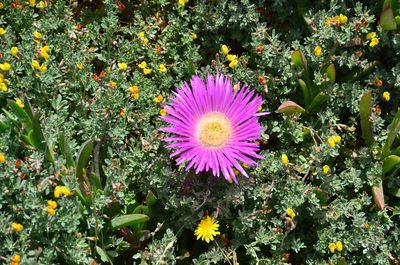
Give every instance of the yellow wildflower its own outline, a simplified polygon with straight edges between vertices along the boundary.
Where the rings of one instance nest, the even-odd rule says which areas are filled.
[[[22,107],[23,109],[24,105],[21,99],[16,99],[15,102],[21,109]]]
[[[287,208],[286,211],[286,215],[287,215],[291,218],[293,219],[296,215],[296,214],[292,208]]]
[[[159,113],[162,117],[163,116],[167,115],[167,112],[165,108],[164,108],[160,110]]]
[[[13,222],[11,225],[12,229],[17,232],[21,232],[23,229],[24,228],[23,225],[22,225],[18,223]]]
[[[160,72],[164,72],[163,73],[167,71],[167,69],[164,64],[160,64],[159,67]]]
[[[42,72],[46,72],[47,70],[47,66],[43,64],[41,65],[39,70]]]
[[[82,70],[83,68],[83,64],[82,63],[78,63],[77,62],[76,67],[78,70]]]
[[[329,137],[328,140],[328,144],[330,148],[334,148],[336,144],[336,143],[333,137]]]
[[[6,159],[5,160],[5,155],[2,153],[0,153],[0,163],[5,163]]]
[[[154,98],[154,101],[157,103],[161,103],[163,100],[163,96],[162,95],[158,95],[158,96]]]
[[[191,33],[191,36],[193,40],[197,39],[198,37],[196,33]]]
[[[178,0],[178,2],[179,6],[184,7],[185,5],[189,0]]]
[[[3,35],[8,31],[4,29],[5,28],[0,27],[0,35]]]
[[[369,46],[372,47],[373,47],[379,44],[379,39],[377,38],[372,38],[370,43]]]
[[[121,108],[119,111],[119,115],[120,117],[124,117],[126,113],[126,112],[125,108]]]
[[[140,96],[139,93],[132,93],[131,96],[132,98],[137,100],[137,98],[138,100]]]
[[[227,55],[229,53],[229,49],[227,45],[222,45],[221,48],[222,53],[225,55]]]
[[[44,1],[40,1],[38,4],[38,8],[43,9],[47,6],[45,2]]]
[[[31,64],[34,69],[40,69],[40,63],[36,60],[32,60]]]
[[[20,254],[19,256],[18,254],[13,256],[12,256],[10,261],[11,261],[10,265],[19,265],[21,260]]]
[[[42,34],[36,31],[33,33],[33,34],[36,39],[41,39],[42,38]]]
[[[5,83],[0,83],[0,90],[4,91],[2,92],[7,92],[8,90],[8,89]]]
[[[126,71],[128,66],[127,65],[126,63],[119,63],[117,64],[119,69],[123,71]]]
[[[145,33],[144,32],[140,32],[137,34],[140,39],[141,37],[141,39],[145,37]]]
[[[206,216],[200,222],[194,234],[197,236],[196,240],[202,239],[202,240],[207,242],[208,243],[213,240],[216,235],[220,235],[220,233],[218,230],[219,225],[217,221],[212,217]]]
[[[376,37],[376,32],[371,32],[367,34],[366,38],[369,40],[371,40]]]
[[[370,225],[367,223],[366,222],[363,226],[363,227],[365,230],[369,230],[370,229]]]
[[[341,24],[345,24],[348,20],[347,16],[342,14],[339,15],[339,20]]]
[[[144,68],[143,71],[144,75],[147,75],[151,73],[152,71],[152,70],[148,68]]]
[[[0,9],[3,9],[4,7],[4,3],[2,2],[0,2]]]
[[[336,249],[336,244],[334,243],[329,243],[328,248],[331,253],[334,253]]]
[[[320,57],[322,53],[322,49],[321,46],[317,45],[314,49],[314,54],[319,57],[319,55]]]
[[[343,245],[341,241],[337,241],[336,244],[336,249],[339,253],[340,252],[343,250]]]
[[[322,169],[324,174],[327,175],[330,171],[330,167],[328,165],[324,165]]]
[[[238,60],[236,59],[234,60],[233,60],[229,63],[229,67],[232,68],[236,67],[238,63]]]
[[[339,135],[334,135],[335,136],[332,136],[334,141],[336,142],[334,143],[340,143],[341,141],[341,136]]]
[[[0,69],[3,71],[9,71],[11,69],[11,65],[7,62],[0,64]]]
[[[48,200],[47,203],[48,207],[53,209],[57,208],[58,205],[56,201],[50,200]]]
[[[18,53],[18,48],[14,46],[14,48],[13,46],[10,50],[10,52],[12,56],[16,56]]]
[[[132,93],[138,93],[139,91],[139,87],[135,85],[133,86],[131,86],[127,89]]]
[[[40,56],[46,60],[49,58],[49,54],[46,52],[42,50],[40,50]]]
[[[72,194],[72,192],[65,186],[56,186],[54,190],[54,197],[57,198],[61,197],[62,195],[67,196],[73,195]]]
[[[47,210],[48,214],[54,216],[56,213],[54,208],[52,208],[48,207]]]
[[[227,57],[226,55],[228,61],[232,61],[237,59],[237,56],[236,55],[228,54],[227,53]]]
[[[288,156],[286,154],[282,154],[281,159],[281,161],[283,165],[287,165],[289,161],[288,160]]]
[[[390,93],[387,91],[385,91],[382,96],[385,101],[389,101],[390,99]]]
[[[147,67],[147,65],[146,61],[142,61],[138,66],[139,68],[143,69]]]
[[[29,0],[29,6],[31,7],[35,7],[36,3],[36,0]]]

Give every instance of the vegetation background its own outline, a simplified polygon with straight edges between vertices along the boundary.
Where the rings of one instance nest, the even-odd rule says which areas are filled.
[[[209,0],[63,1],[8,0],[0,2],[0,116],[0,264],[14,264],[369,264],[400,264],[400,216],[399,142],[400,118],[399,109],[400,66],[399,1],[253,0]],[[173,90],[196,74],[203,76],[222,72],[237,82],[247,83],[265,99],[263,111],[273,111],[272,115],[260,118],[263,130],[260,140],[262,158],[257,168],[249,169],[250,179],[239,175],[239,186],[205,174],[196,175],[176,166],[161,140],[165,135],[158,130],[165,125],[159,117]],[[219,221],[221,235],[209,244],[195,239],[194,230],[206,211]],[[221,45],[227,45],[228,55],[221,51]]]

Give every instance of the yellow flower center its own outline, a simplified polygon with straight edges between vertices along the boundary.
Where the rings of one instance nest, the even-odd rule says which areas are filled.
[[[232,132],[232,127],[230,122],[228,118],[223,114],[219,112],[210,112],[212,113],[205,114],[200,120],[197,126],[196,134],[198,140],[203,146],[211,148],[219,148],[225,146],[228,142],[231,136]]]

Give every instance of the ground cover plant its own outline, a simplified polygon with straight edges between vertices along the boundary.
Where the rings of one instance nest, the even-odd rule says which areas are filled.
[[[97,0],[46,1],[1,0],[0,8],[0,264],[365,264],[400,264],[400,178],[399,104],[400,70],[400,4],[397,0],[371,1],[281,0],[277,1],[223,0],[139,0],[135,1]]]

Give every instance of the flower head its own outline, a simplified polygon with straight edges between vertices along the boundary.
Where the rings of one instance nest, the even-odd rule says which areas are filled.
[[[22,107],[23,109],[24,105],[21,99],[16,99],[15,102],[21,109]]]
[[[12,47],[10,50],[10,52],[12,56],[16,56],[18,53],[18,48],[16,47]]]
[[[19,265],[21,260],[21,256],[17,254],[17,255],[12,256],[10,260],[10,262],[11,260],[10,265]]]
[[[323,174],[327,175],[330,171],[330,169],[329,165],[325,165],[322,167],[323,173]]]
[[[22,225],[18,223],[13,222],[11,225],[11,227],[14,231],[19,232],[21,232],[23,229],[24,228],[23,225]]]
[[[319,55],[320,57],[322,53],[322,49],[321,46],[317,45],[314,49],[314,54],[319,57]]]
[[[5,155],[2,153],[0,153],[0,163],[5,163],[6,159],[5,160]]]
[[[119,63],[117,64],[119,69],[123,71],[126,71],[128,66],[127,65],[126,63]]]
[[[0,27],[0,35],[3,35],[8,31],[4,29],[5,28]]]
[[[33,34],[36,39],[41,39],[42,38],[42,34],[39,32],[35,31]]]
[[[389,101],[390,99],[390,93],[387,91],[385,91],[382,95],[382,96],[385,101]]]
[[[328,246],[329,251],[332,253],[334,253],[336,249],[336,244],[334,243],[329,243]]]
[[[289,161],[288,160],[288,156],[286,154],[282,154],[281,157],[281,161],[283,165],[287,165]]]
[[[372,38],[370,43],[369,46],[372,47],[373,47],[379,44],[379,38],[374,38],[376,37]]]
[[[235,59],[233,60],[229,63],[229,67],[232,68],[236,67],[238,63],[238,61],[239,60]]]
[[[337,241],[336,244],[336,250],[340,252],[343,250],[343,245],[341,241]]]
[[[7,62],[0,64],[0,69],[3,71],[9,71],[11,69],[11,65]]]
[[[159,67],[160,72],[164,72],[163,73],[167,71],[167,69],[165,65],[164,64],[160,64]]]
[[[226,180],[233,180],[238,183],[233,170],[235,168],[244,175],[248,176],[240,163],[245,163],[251,166],[256,166],[255,158],[263,158],[256,153],[259,149],[259,145],[253,141],[258,140],[262,128],[258,122],[258,117],[269,113],[257,113],[257,109],[263,102],[262,98],[249,89],[246,85],[238,86],[237,91],[233,92],[232,82],[229,78],[222,75],[213,76],[209,75],[205,81],[198,76],[193,76],[189,86],[186,82],[174,93],[175,95],[170,104],[165,107],[168,115],[161,117],[171,125],[160,130],[173,134],[163,140],[171,143],[166,147],[177,150],[170,156],[176,158],[177,164],[188,162],[186,169],[195,168],[196,173],[203,171],[212,171],[213,176],[218,176],[222,173]]]
[[[162,95],[158,95],[158,96],[154,98],[154,101],[157,103],[161,103],[163,100],[164,99]]]
[[[296,214],[292,208],[287,208],[286,211],[286,215],[287,215],[291,218],[293,219],[296,215]]]
[[[221,234],[218,230],[219,225],[217,221],[212,217],[208,216],[205,216],[200,222],[196,230],[195,231],[195,235],[198,237],[195,239],[199,240],[200,239],[207,242],[208,243],[213,240],[214,240],[214,236],[219,235]]]
[[[221,48],[222,53],[226,55],[229,53],[229,49],[227,45],[222,45]]]

